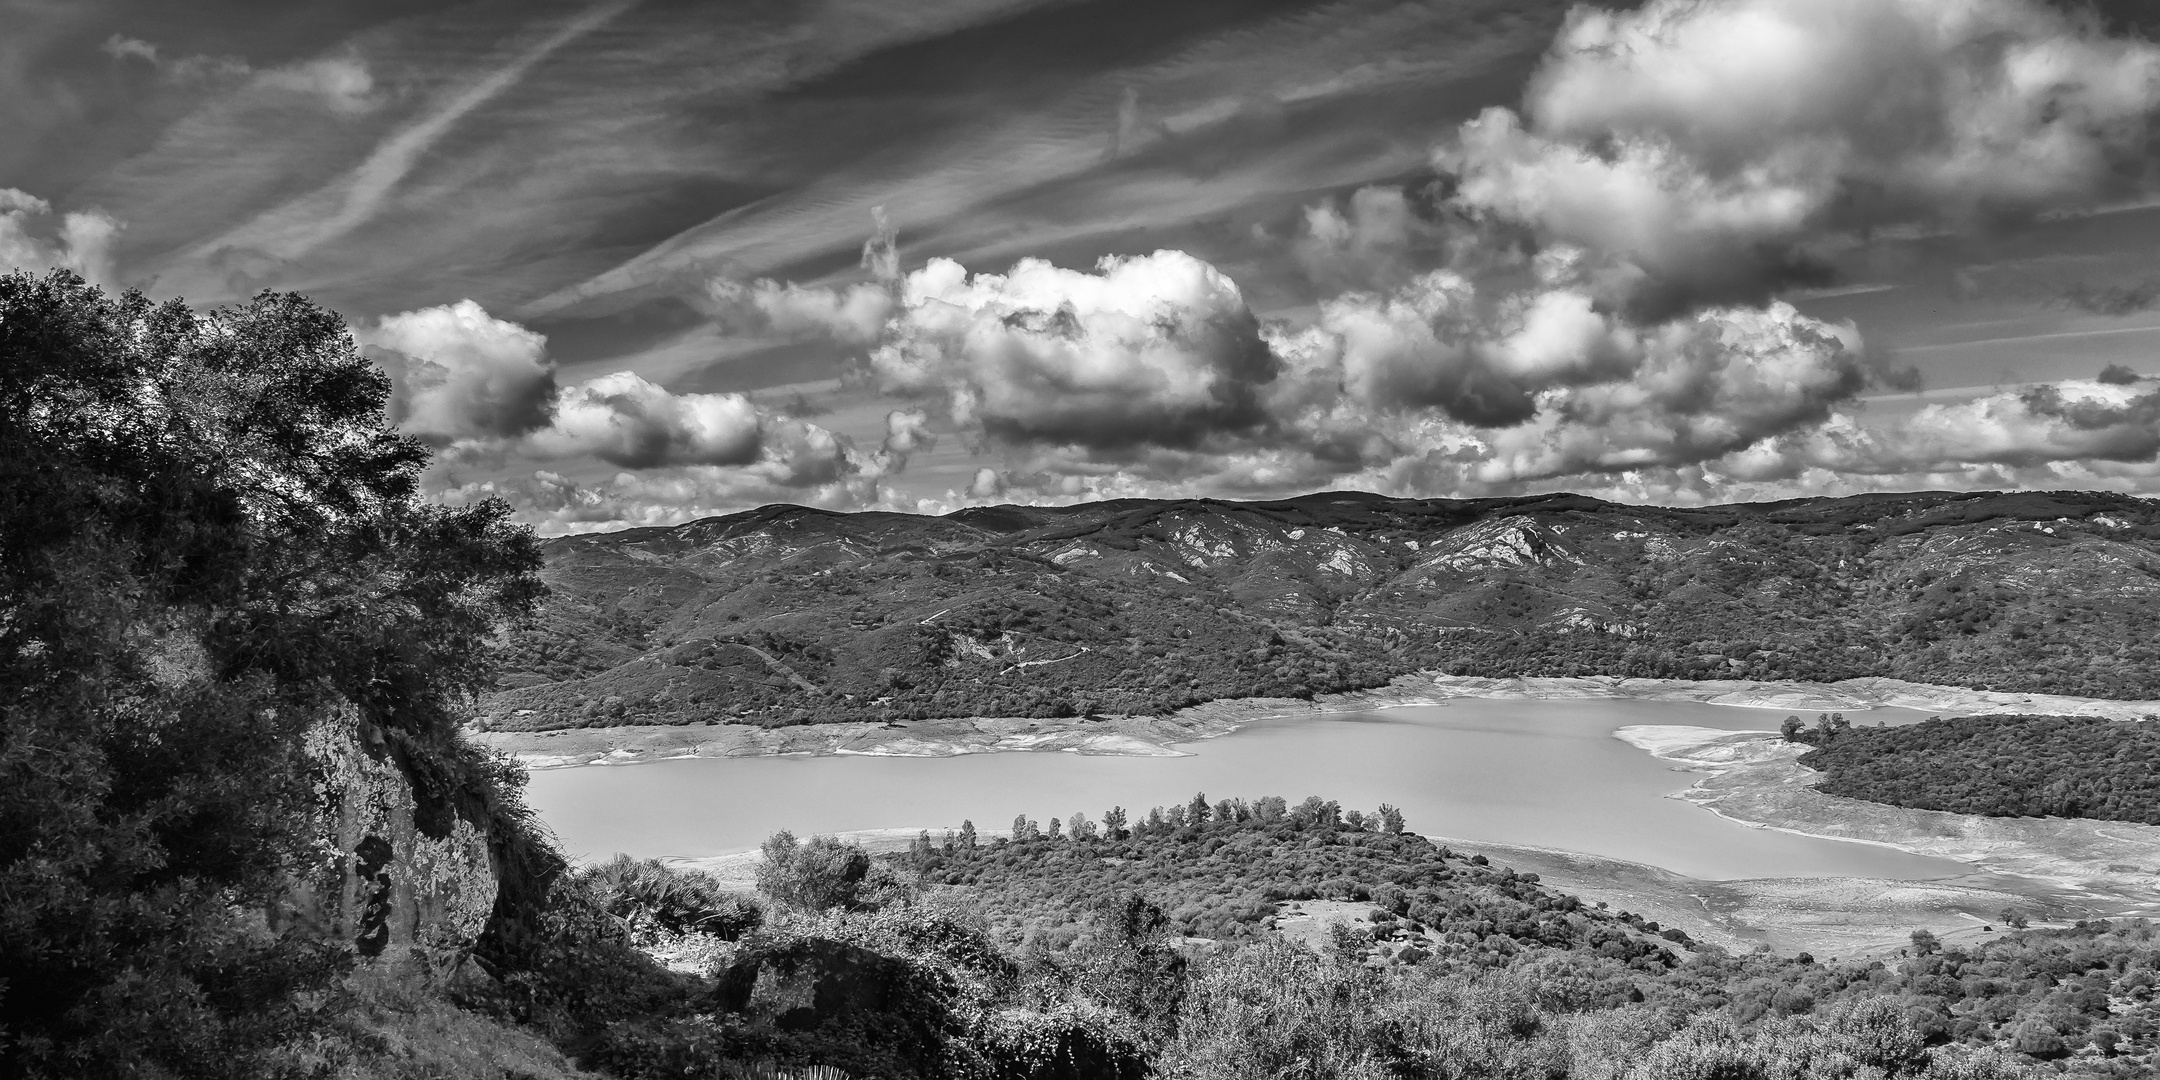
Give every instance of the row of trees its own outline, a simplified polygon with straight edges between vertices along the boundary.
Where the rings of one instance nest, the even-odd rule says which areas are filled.
[[[1014,843],[1069,840],[1074,842],[1113,841],[1217,828],[1230,829],[1251,825],[1268,826],[1338,828],[1399,834],[1404,831],[1404,817],[1398,808],[1383,803],[1372,815],[1356,809],[1345,811],[1336,802],[1312,796],[1294,807],[1280,796],[1264,796],[1250,802],[1235,798],[1210,803],[1204,793],[1198,793],[1186,804],[1152,807],[1143,817],[1129,821],[1126,809],[1117,805],[1103,812],[1099,824],[1079,810],[1062,820],[1052,816],[1045,827],[1021,813],[1014,818],[1007,839]],[[957,831],[947,831],[941,841],[934,841],[926,830],[912,841],[910,851],[916,855],[965,853],[977,849],[980,843],[973,821],[966,820]]]

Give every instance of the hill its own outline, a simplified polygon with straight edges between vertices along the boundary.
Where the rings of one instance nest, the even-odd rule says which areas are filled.
[[[1605,674],[1634,677],[1834,680],[1872,675],[1975,688],[2116,698],[2160,698],[2160,504],[2123,495],[2067,492],[1889,494],[1696,508],[1626,506],[1573,495],[1473,500],[1410,500],[1339,491],[1279,501],[1122,500],[1065,507],[984,506],[941,517],[772,507],[671,527],[557,538],[543,545],[552,596],[537,621],[512,637],[503,679],[482,704],[490,726],[514,731],[637,723],[743,722],[761,724],[988,715],[1158,714],[1220,697],[1303,696],[1373,686],[1415,669],[1488,676]]]
[[[1816,788],[1828,794],[1913,808],[1990,816],[2082,818],[2160,824],[2160,779],[2150,766],[2160,751],[2160,729],[2150,724],[2123,724],[2089,717],[1983,716],[1933,719],[1919,724],[1892,728],[1830,728],[1795,733],[1796,738],[1816,746],[1799,760],[1826,775]]]

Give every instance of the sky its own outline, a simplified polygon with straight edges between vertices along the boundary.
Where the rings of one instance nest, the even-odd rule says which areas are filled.
[[[452,503],[502,497],[545,534],[675,523],[772,502],[941,514],[970,504],[1136,497],[1270,498],[1336,488],[1455,498],[1571,490],[1623,501],[1696,504],[1886,490],[2071,488],[2160,493],[2160,12],[2140,3],[2052,6],[2039,0],[1656,0],[1615,7],[1526,0],[797,0],[575,2],[0,0],[0,269],[70,269],[102,285],[216,308],[270,289],[303,292],[339,312],[394,385],[390,418],[436,450],[426,487]]]

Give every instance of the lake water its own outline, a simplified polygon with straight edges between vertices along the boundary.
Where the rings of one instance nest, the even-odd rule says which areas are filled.
[[[1774,730],[1786,711],[1644,701],[1514,701],[1467,699],[1444,705],[1261,721],[1228,736],[1182,745],[1189,757],[1137,758],[1018,752],[939,758],[824,756],[681,759],[630,765],[535,771],[527,797],[571,854],[701,857],[748,850],[782,827],[799,835],[888,828],[951,829],[967,818],[983,829],[1004,829],[1019,812],[1044,823],[1079,810],[1098,822],[1104,809],[1121,804],[1133,817],[1204,791],[1209,798],[1316,795],[1369,811],[1385,801],[1403,809],[1410,830],[1433,836],[1564,849],[1649,864],[1697,877],[1856,876],[1913,880],[1956,876],[1970,869],[1957,863],[1866,845],[1746,828],[1669,795],[1699,779],[1612,737],[1620,726],[1673,723],[1730,730]],[[1856,723],[1911,722],[1925,714],[1889,709],[1849,715]]]

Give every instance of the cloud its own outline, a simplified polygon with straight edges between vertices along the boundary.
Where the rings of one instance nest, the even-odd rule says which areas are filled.
[[[1182,252],[1160,251],[1148,256],[1104,258],[1094,273],[1062,269],[1040,259],[1022,259],[1007,275],[971,274],[957,262],[937,258],[905,279],[900,305],[868,363],[883,389],[903,395],[942,395],[955,422],[1005,444],[1072,443],[1102,451],[1194,444],[1215,434],[1250,429],[1263,420],[1257,387],[1273,379],[1277,364],[1235,283],[1215,268]]]
[[[562,389],[550,424],[523,436],[508,448],[533,457],[556,460],[595,458],[629,470],[677,470],[693,466],[707,469],[703,490],[709,492],[718,477],[732,470],[754,480],[761,490],[802,490],[869,481],[904,470],[907,454],[886,449],[865,454],[848,438],[817,425],[762,408],[739,393],[673,393],[630,372],[619,372]],[[908,414],[897,414],[895,438],[908,432]]]
[[[1829,256],[1870,230],[1897,227],[1972,228],[2096,205],[2144,191],[2152,181],[2150,130],[2160,99],[2160,45],[2105,35],[2096,21],[2026,0],[1652,0],[1636,11],[1574,10],[1526,92],[1523,111],[1488,109],[1435,155],[1435,165],[1455,178],[1455,202],[1464,209],[1528,226],[1542,239],[1576,245],[1610,261],[1606,292],[1650,313],[1765,299],[1781,287],[1819,280]]]
[[[590,7],[381,143],[357,166],[330,184],[270,210],[188,252],[182,262],[211,262],[222,252],[233,249],[256,252],[271,260],[294,260],[344,236],[369,221],[421,159],[463,119],[519,82],[532,68],[563,47],[597,29],[637,4],[637,0],[611,0]],[[329,67],[292,71],[290,81],[348,94],[357,83],[351,71]]]
[[[814,485],[790,484],[764,469],[688,466],[655,473],[620,473],[605,480],[580,482],[550,470],[538,470],[524,477],[508,477],[454,484],[437,495],[447,503],[461,505],[492,498],[510,503],[518,518],[548,534],[673,525],[724,514],[767,503],[784,502],[843,510],[899,508],[898,494],[879,485],[874,476],[849,476]]]
[[[2108,364],[2103,367],[2095,379],[2100,383],[2108,385],[2125,386],[2132,385],[2144,378],[2133,369],[2121,364]]]
[[[763,448],[764,417],[748,398],[740,394],[674,394],[629,372],[619,372],[564,389],[550,424],[527,440],[528,448],[542,456],[564,458],[591,455],[622,467],[637,468],[687,464],[744,466],[757,461]]]
[[[888,437],[878,452],[863,454],[846,438],[813,424],[762,408],[742,394],[676,394],[627,370],[563,387],[542,335],[488,314],[478,303],[466,301],[387,316],[356,335],[393,377],[392,418],[406,432],[441,447],[452,464],[513,454],[544,460],[594,459],[637,472],[702,467],[701,498],[735,482],[760,491],[803,490],[868,481],[904,470],[908,452],[933,444],[925,413],[896,410],[887,418]]]
[[[1270,335],[1289,370],[1267,399],[1279,427],[1318,457],[1358,468],[1439,446],[1464,481],[1507,482],[1572,473],[1698,462],[1826,418],[1833,407],[1880,378],[1855,329],[1803,316],[1789,305],[1720,308],[1648,325],[1600,308],[1564,259],[1546,259],[1540,284],[1487,297],[1471,281],[1451,271],[1431,271],[1389,294],[1352,293],[1324,302],[1312,327]]]
[[[862,283],[838,290],[761,280],[748,285],[718,278],[708,286],[708,294],[720,306],[722,322],[735,329],[769,332],[789,338],[825,337],[848,345],[865,345],[876,341],[896,304],[890,290],[879,284]]]
[[[2063,291],[2058,302],[2069,307],[2092,314],[2111,316],[2124,316],[2148,310],[2160,301],[2160,280],[2148,279],[2132,284],[2097,284],[2079,281]]]
[[[715,278],[707,284],[707,294],[718,307],[720,320],[734,329],[770,333],[789,338],[826,338],[846,345],[868,345],[878,340],[897,305],[901,280],[897,235],[883,206],[872,207],[874,233],[863,245],[860,264],[874,280],[838,289],[805,286],[762,278],[748,285],[725,278]]]
[[[407,433],[440,445],[460,440],[524,435],[550,424],[558,395],[554,364],[546,356],[546,338],[517,324],[491,317],[478,303],[469,300],[387,316],[357,334],[374,358],[392,375],[394,387],[389,416]]]
[[[115,33],[100,46],[101,50],[118,61],[146,63],[167,81],[184,84],[233,83],[254,76],[257,86],[311,96],[335,113],[355,114],[369,111],[379,104],[371,71],[358,55],[326,56],[258,72],[241,57],[198,54],[176,57],[164,55],[156,44]]]
[[[319,58],[265,71],[257,79],[258,85],[313,96],[335,113],[356,114],[370,111],[379,104],[373,75],[364,61],[355,55]]]
[[[13,188],[0,188],[0,270],[20,269],[40,273],[55,269],[69,269],[92,283],[108,287],[117,285],[111,247],[123,225],[115,219],[99,211],[67,212],[54,222],[50,203]]]
[[[118,61],[130,62],[137,61],[147,64],[161,76],[174,82],[193,83],[242,78],[250,73],[251,67],[246,61],[237,57],[198,54],[178,57],[165,56],[154,43],[114,33],[99,48]]]
[[[934,447],[937,440],[928,430],[929,418],[925,410],[892,410],[886,414],[887,435],[882,445],[886,452],[904,457],[916,452]]]
[[[1448,227],[1417,206],[1400,186],[1371,186],[1356,190],[1346,201],[1328,200],[1305,207],[1291,253],[1311,281],[1333,292],[1356,288],[1391,288],[1401,285],[1418,272],[1441,265],[1447,250]]]
[[[2070,461],[2152,462],[2160,452],[2160,392],[2140,392],[2132,386],[2075,381],[2040,385],[1989,395],[1965,403],[1931,405],[1892,428],[1831,426],[1801,445],[1810,463],[1844,472],[1909,472],[1972,464],[1994,464],[2023,467]]]

